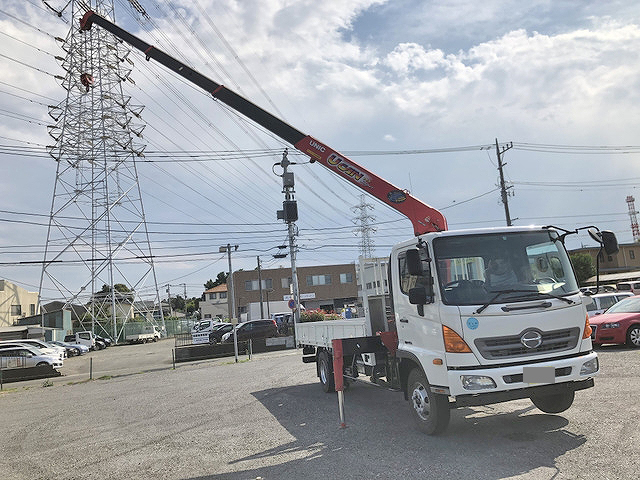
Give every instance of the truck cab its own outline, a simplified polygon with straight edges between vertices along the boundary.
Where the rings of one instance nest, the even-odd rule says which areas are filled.
[[[553,229],[529,227],[504,228],[430,233],[394,246],[391,257],[391,276],[395,279],[393,295],[394,313],[398,339],[397,356],[400,360],[400,376],[408,397],[418,404],[427,402],[429,392],[453,397],[456,406],[485,404],[529,396],[542,411],[562,411],[572,404],[574,390],[591,387],[598,368],[597,354],[592,349],[588,319],[569,258],[559,233]],[[412,369],[417,369],[424,377],[422,389],[412,389],[409,380]],[[549,390],[529,390],[532,386],[551,385]]]

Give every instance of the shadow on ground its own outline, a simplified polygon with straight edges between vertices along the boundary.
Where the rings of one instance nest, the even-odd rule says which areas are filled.
[[[402,394],[379,389],[363,384],[355,384],[345,393],[346,429],[340,429],[336,394],[324,394],[316,383],[258,391],[253,394],[291,435],[296,440],[237,459],[229,464],[235,472],[199,477],[211,479],[299,479],[332,478],[351,479],[374,478],[399,478],[403,479],[446,478],[500,479],[536,471],[536,478],[551,478],[558,474],[555,459],[587,442],[586,438],[566,430],[568,422],[563,416],[539,414],[526,400],[504,405],[498,409],[491,406],[452,410],[450,427],[442,436],[430,437],[417,431]]]

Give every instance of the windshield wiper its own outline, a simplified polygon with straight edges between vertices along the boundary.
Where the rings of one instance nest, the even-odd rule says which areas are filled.
[[[501,295],[511,293],[523,293],[534,294],[537,296],[543,296],[549,298],[553,298],[558,299],[564,301],[569,304],[574,304],[575,302],[573,300],[560,296],[544,292],[535,291],[526,289],[511,289],[507,290],[503,290],[499,291],[486,303],[477,309],[473,314],[479,314],[501,296]]]
[[[499,291],[486,303],[477,309],[473,314],[479,314],[503,294],[514,293],[533,293],[533,290],[511,289],[508,290],[503,290]]]

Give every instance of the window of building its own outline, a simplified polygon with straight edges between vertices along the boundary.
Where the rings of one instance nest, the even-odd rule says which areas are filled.
[[[340,274],[340,283],[353,283],[353,277],[352,273],[344,273]]]
[[[249,280],[245,281],[245,291],[252,291],[259,290],[259,282],[256,278],[256,280]],[[272,279],[263,279],[262,282],[262,289],[271,289],[272,287]]]
[[[215,300],[217,297],[217,293],[210,293],[209,296],[209,300]]]
[[[36,314],[36,311],[35,304],[30,304],[30,316],[32,316]]]
[[[289,289],[290,285],[292,285],[292,278],[290,277],[286,278],[281,278],[281,287],[284,289]]]
[[[332,284],[331,283],[331,275],[308,275],[306,281],[307,286],[328,285]]]
[[[635,254],[634,250],[629,250],[629,255],[630,259],[635,259]]]
[[[20,316],[22,313],[21,309],[21,305],[11,305],[11,316]]]
[[[219,294],[219,298],[222,299],[226,299],[227,297],[227,292],[220,292]]]

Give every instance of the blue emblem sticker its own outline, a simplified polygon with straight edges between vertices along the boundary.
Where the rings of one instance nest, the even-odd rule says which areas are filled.
[[[467,326],[470,330],[474,330],[478,328],[479,324],[479,322],[476,317],[471,317],[467,319]]]

